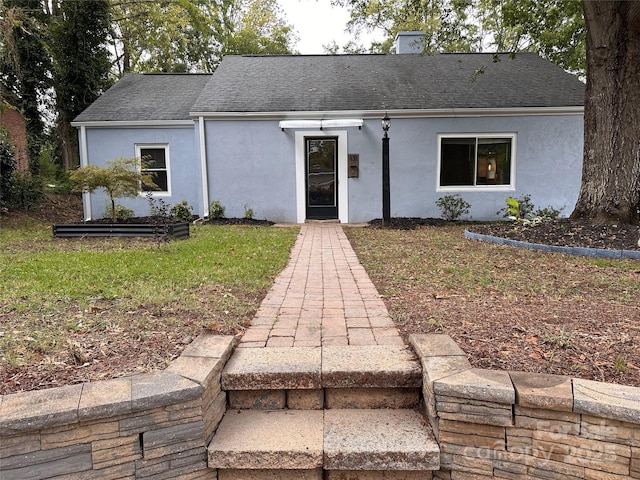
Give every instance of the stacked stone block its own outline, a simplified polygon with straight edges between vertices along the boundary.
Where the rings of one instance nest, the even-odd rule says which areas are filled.
[[[3,480],[26,479],[215,479],[215,473],[206,467],[206,447],[226,409],[226,396],[220,387],[221,370],[233,350],[233,337],[202,336],[195,340],[169,368],[162,372],[93,383],[8,395],[0,397],[0,476]]]
[[[640,389],[560,376],[515,372],[500,372],[472,368],[464,354],[447,335],[414,335],[411,341],[423,364],[423,391],[428,418],[436,432],[441,451],[441,470],[434,473],[434,478],[446,480],[493,478],[512,479],[614,480],[625,478],[640,478],[638,454],[640,449]]]

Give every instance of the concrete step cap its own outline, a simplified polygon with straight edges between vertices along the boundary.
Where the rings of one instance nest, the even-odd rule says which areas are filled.
[[[321,388],[321,347],[285,347],[281,348],[271,347],[269,348],[255,348],[237,349],[225,367],[222,374],[222,389],[227,390],[266,390],[289,389],[316,389]]]
[[[323,410],[286,410],[268,411],[246,410],[228,410],[208,448],[208,468],[231,469],[281,469],[292,470],[296,469],[307,470],[321,467],[323,460]]]
[[[400,387],[409,388],[422,386],[422,372],[420,364],[413,351],[404,346],[379,346],[346,346],[324,347],[322,351],[322,383],[325,388],[342,388],[365,387],[393,388]]]
[[[326,410],[324,430],[324,470],[381,470],[422,471],[439,469],[440,461],[439,448],[428,425],[421,414],[413,410],[370,410]]]

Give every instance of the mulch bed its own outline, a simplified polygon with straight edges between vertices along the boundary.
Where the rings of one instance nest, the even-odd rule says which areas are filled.
[[[622,250],[640,250],[639,242],[640,234],[640,226],[628,225],[608,225],[596,226],[569,220],[564,219],[544,223],[530,227],[517,225],[512,222],[469,226],[471,232],[533,243],[562,246]]]
[[[204,224],[217,225],[236,225],[259,226],[271,226],[275,223],[267,220],[261,220],[250,218],[212,218],[205,221]]]

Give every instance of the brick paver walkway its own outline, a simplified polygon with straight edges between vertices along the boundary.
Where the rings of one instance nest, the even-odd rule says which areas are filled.
[[[261,304],[251,325],[242,338],[239,347],[290,347],[366,345],[404,345],[403,341],[389,316],[388,312],[375,287],[357,258],[340,225],[334,224],[305,224],[293,249],[289,263],[279,276]]]

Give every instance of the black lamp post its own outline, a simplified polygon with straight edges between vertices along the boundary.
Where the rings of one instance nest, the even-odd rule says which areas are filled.
[[[386,113],[382,121],[382,127],[384,134],[382,141],[382,215],[383,225],[386,226],[390,224],[390,196],[389,151],[389,142],[388,131],[390,127],[390,119]]]

